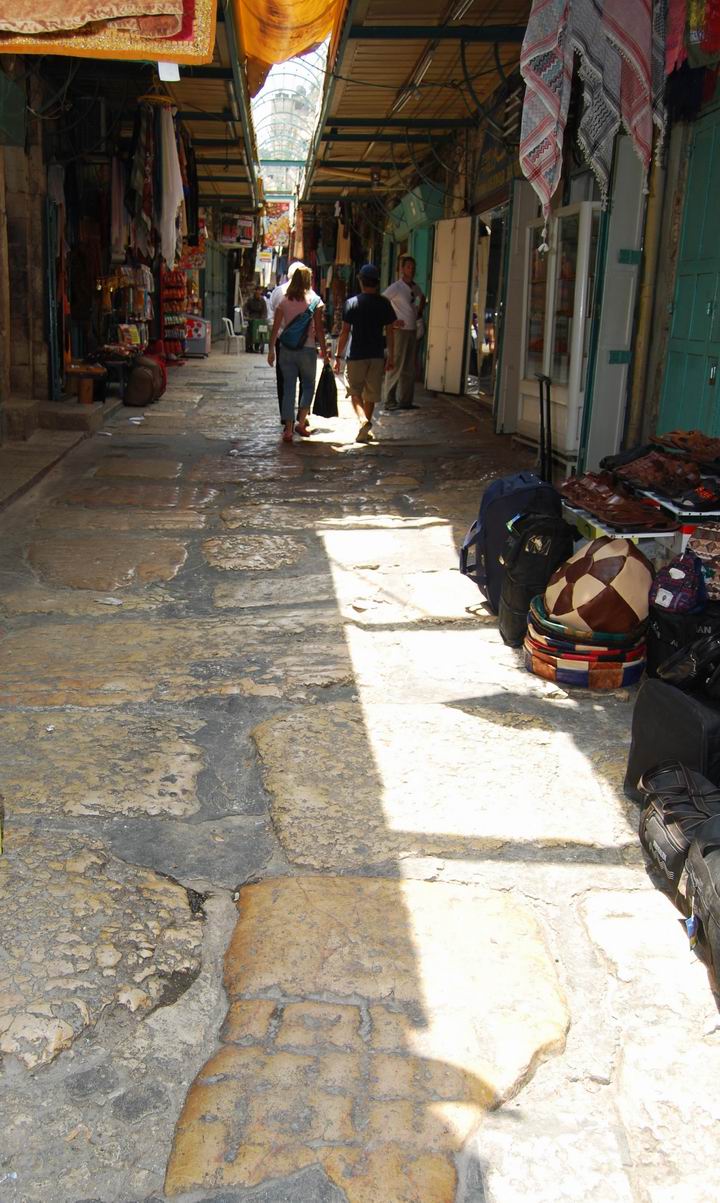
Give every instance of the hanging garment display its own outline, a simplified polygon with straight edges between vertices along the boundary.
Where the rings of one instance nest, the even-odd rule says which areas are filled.
[[[130,218],[125,204],[126,182],[124,163],[118,158],[113,156],[111,167],[111,257],[113,262],[123,262],[125,258],[125,253],[129,238],[129,230]]]
[[[216,0],[65,0],[31,0],[19,6],[15,0],[0,0],[0,54],[47,54],[74,57],[121,60],[170,61],[189,64],[211,62],[215,41]]]
[[[178,245],[178,229],[177,224],[178,210],[184,198],[182,175],[180,169],[174,123],[171,110],[164,105],[159,111],[160,127],[160,154],[162,185],[159,226],[160,240],[160,252],[168,267],[172,269],[176,261]]]
[[[523,173],[538,194],[546,217],[549,213],[550,202],[560,178],[562,159],[562,149],[570,97],[573,62],[573,48],[568,35],[569,0],[534,0],[521,51],[520,68],[526,87],[523,109],[520,146],[520,162]]]

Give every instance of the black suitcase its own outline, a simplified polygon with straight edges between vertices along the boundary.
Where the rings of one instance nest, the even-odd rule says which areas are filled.
[[[709,602],[704,610],[697,614],[670,614],[651,604],[647,636],[647,659],[646,670],[648,676],[655,677],[659,665],[680,649],[688,646],[701,636],[720,633],[720,602]]]
[[[503,556],[505,571],[502,581],[499,609],[499,628],[502,639],[508,646],[521,647],[527,632],[527,620],[530,603],[535,596],[544,593],[551,576],[573,554],[576,530],[561,518],[552,515],[528,513],[522,516],[510,525],[510,532]]]
[[[699,830],[689,849],[686,865],[687,871],[687,887],[686,894],[689,919],[685,921],[692,946],[696,943],[699,951],[712,972],[716,988],[720,985],[720,816],[708,820]]]
[[[686,692],[656,679],[646,679],[639,689],[633,714],[631,746],[624,786],[626,796],[639,804],[644,799],[637,785],[644,773],[669,760],[676,760],[707,778],[713,785],[720,786],[720,703],[695,694]]]

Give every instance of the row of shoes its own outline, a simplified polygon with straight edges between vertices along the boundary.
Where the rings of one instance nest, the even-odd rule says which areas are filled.
[[[587,473],[580,477],[569,478],[559,487],[559,491],[570,505],[584,510],[601,521],[620,531],[670,532],[677,529],[677,524],[663,515],[657,506],[633,496],[622,484],[617,483],[608,471],[597,473]]]

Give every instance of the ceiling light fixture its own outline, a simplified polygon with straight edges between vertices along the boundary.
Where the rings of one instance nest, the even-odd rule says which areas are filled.
[[[465,15],[472,5],[473,0],[461,0],[455,7],[450,17],[450,21],[458,21]]]

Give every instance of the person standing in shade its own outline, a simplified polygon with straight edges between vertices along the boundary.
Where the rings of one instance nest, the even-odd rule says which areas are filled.
[[[361,292],[346,302],[342,314],[342,326],[338,343],[335,371],[340,372],[349,338],[350,346],[347,358],[347,381],[354,410],[361,424],[356,437],[356,442],[367,443],[376,441],[371,429],[374,407],[380,401],[384,371],[392,371],[393,365],[396,314],[392,304],[379,293],[379,272],[373,264],[366,264],[361,268],[358,276]],[[387,362],[384,356],[387,338]]]
[[[322,300],[312,289],[312,272],[305,266],[295,268],[284,297],[276,308],[270,340],[268,362],[271,367],[275,364],[275,347],[279,340],[279,356],[283,378],[283,402],[282,406],[283,442],[293,442],[293,430],[302,437],[309,437],[308,415],[312,404],[315,388],[317,357],[328,359],[322,313],[324,309]],[[299,377],[301,386],[301,393],[296,424],[295,419],[296,388]]]
[[[290,280],[297,269],[306,267],[301,261],[294,261],[289,266],[287,275],[280,284],[271,291],[267,304],[268,316],[269,323],[273,322],[276,309],[286,294]],[[276,382],[279,410],[282,425],[283,393],[283,378],[279,355],[276,360]]]
[[[267,327],[268,319],[267,303],[262,293],[260,286],[256,286],[246,305],[246,317],[248,321],[248,348],[250,352],[262,350],[263,344],[261,337],[261,331],[263,327]]]
[[[398,323],[395,333],[394,370],[388,374],[385,408],[389,410],[400,409],[406,410],[415,408],[414,397],[417,351],[417,343],[423,332],[422,316],[426,305],[426,298],[414,279],[416,267],[415,260],[407,255],[402,257],[400,267],[401,276],[387,288],[383,294],[392,304]]]

